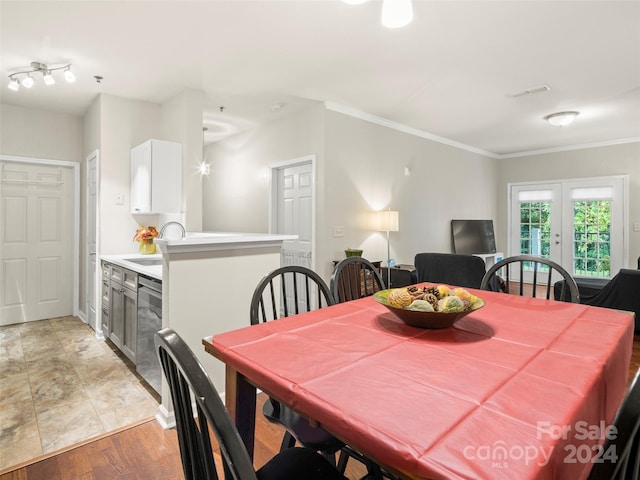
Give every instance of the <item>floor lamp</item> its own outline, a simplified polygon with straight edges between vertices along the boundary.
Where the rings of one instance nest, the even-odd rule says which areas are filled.
[[[389,209],[387,210],[379,211],[377,219],[378,221],[378,231],[382,231],[386,232],[387,242],[387,288],[391,288],[390,283],[390,240],[389,235],[391,231],[399,231],[399,222],[398,211],[392,211]]]

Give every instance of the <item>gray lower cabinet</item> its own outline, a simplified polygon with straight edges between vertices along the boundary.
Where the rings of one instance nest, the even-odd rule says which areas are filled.
[[[103,311],[102,315],[103,321],[102,327],[105,334],[132,362],[136,363],[137,323],[137,294],[138,274],[119,266],[103,262]],[[105,276],[110,277],[105,281]],[[105,289],[108,293],[104,293]]]

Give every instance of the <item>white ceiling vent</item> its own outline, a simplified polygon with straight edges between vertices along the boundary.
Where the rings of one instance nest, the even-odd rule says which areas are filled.
[[[518,92],[510,95],[510,97],[515,98],[532,95],[549,91],[551,88],[547,85],[546,84],[541,86],[535,87]]]

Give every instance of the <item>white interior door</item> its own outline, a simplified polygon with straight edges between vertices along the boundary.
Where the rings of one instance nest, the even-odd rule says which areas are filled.
[[[312,268],[312,233],[313,211],[313,171],[311,162],[303,163],[277,169],[277,233],[298,235],[298,240],[284,241],[282,246],[283,265],[299,265]]]
[[[86,277],[87,307],[87,322],[97,333],[97,316],[96,309],[98,304],[97,295],[97,286],[99,281],[97,255],[97,190],[98,186],[97,177],[98,152],[96,151],[87,158],[87,170],[86,174],[87,178],[86,189],[87,200],[86,219],[86,262],[87,268]]]
[[[297,235],[298,239],[283,242],[281,253],[281,266],[298,265],[313,269],[313,230],[314,208],[314,182],[312,158],[290,162],[286,165],[274,170],[276,196],[274,217],[275,233]],[[307,302],[306,298],[300,297],[299,301],[303,306]],[[287,298],[287,305],[293,305],[294,298]],[[316,294],[313,290],[311,304],[315,302]],[[288,286],[287,291],[291,292],[291,286]]]
[[[2,204],[0,250],[0,325],[5,325],[73,314],[74,277],[73,248],[74,214],[74,179],[72,169],[58,166],[4,161],[2,167],[1,200]]]

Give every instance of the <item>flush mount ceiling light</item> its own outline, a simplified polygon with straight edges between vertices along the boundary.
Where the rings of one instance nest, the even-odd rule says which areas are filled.
[[[398,28],[406,25],[412,21],[413,15],[412,0],[383,0],[381,22],[386,28]],[[364,3],[368,0],[343,0],[345,3],[354,5]]]
[[[10,90],[17,91],[22,84],[25,88],[30,88],[34,85],[35,79],[31,74],[35,72],[41,74],[44,82],[47,85],[51,85],[55,84],[55,79],[52,72],[64,69],[64,77],[66,81],[70,83],[75,82],[76,78],[71,69],[71,63],[67,64],[54,66],[49,66],[46,64],[38,62],[31,62],[31,68],[23,71],[16,72],[9,75],[9,82],[8,87]]]
[[[566,111],[562,112],[559,112],[547,115],[548,116],[543,117],[548,123],[554,126],[566,126],[572,123],[579,114],[579,112],[575,111]]]

